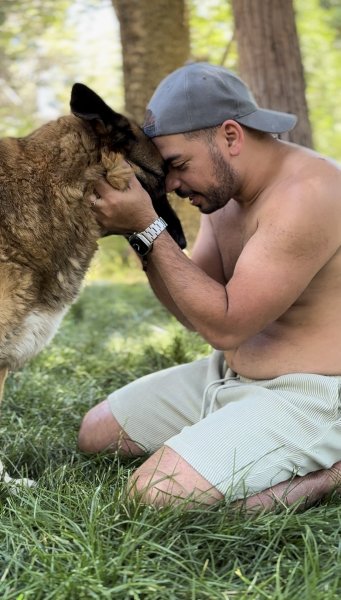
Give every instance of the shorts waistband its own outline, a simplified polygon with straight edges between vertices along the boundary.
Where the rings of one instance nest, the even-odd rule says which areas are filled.
[[[312,379],[315,379],[316,383],[322,379],[337,380],[339,385],[339,393],[341,397],[341,375],[325,375],[313,373],[301,373],[297,372],[281,375],[274,378],[262,379],[252,379],[240,375],[231,369],[227,368],[225,376],[222,378],[214,380],[205,387],[203,394],[202,406],[200,416],[200,420],[201,420],[213,412],[217,399],[218,393],[223,389],[236,385],[248,384],[262,386],[266,387],[273,384],[277,381],[280,386],[287,384],[293,387],[296,381],[302,383],[305,379],[312,383]],[[211,399],[209,399],[209,392],[215,386]]]

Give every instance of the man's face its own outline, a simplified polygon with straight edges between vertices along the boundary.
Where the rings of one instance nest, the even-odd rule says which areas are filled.
[[[167,192],[175,191],[182,198],[188,197],[193,206],[197,206],[202,213],[211,213],[224,206],[233,196],[239,188],[239,177],[235,170],[228,164],[221,151],[217,141],[210,142],[204,138],[187,139],[182,133],[174,135],[155,137],[153,141],[166,162],[168,170],[166,178],[166,186]]]

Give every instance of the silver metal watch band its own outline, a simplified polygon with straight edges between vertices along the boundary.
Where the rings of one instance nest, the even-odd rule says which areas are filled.
[[[151,225],[147,227],[144,231],[140,232],[140,236],[141,234],[151,243],[166,229],[167,225],[167,224],[162,217],[158,217]]]

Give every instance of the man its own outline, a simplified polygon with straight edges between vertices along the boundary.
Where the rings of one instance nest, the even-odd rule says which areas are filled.
[[[128,192],[117,192],[104,182],[97,187],[101,196],[93,208],[101,225],[122,234],[137,232],[130,242],[143,257],[149,283],[162,303],[187,327],[198,332],[216,349],[210,358],[145,377],[117,391],[85,415],[79,434],[80,449],[90,452],[110,448],[130,455],[152,454],[135,473],[130,483],[131,493],[141,494],[144,501],[157,505],[183,501],[212,504],[226,497],[231,500],[246,499],[246,506],[271,507],[276,498],[288,504],[303,498],[312,503],[336,485],[341,451],[340,391],[341,387],[341,213],[340,208],[341,172],[335,165],[312,151],[278,140],[274,135],[291,129],[297,120],[293,115],[260,109],[243,82],[229,71],[203,62],[179,68],[160,84],[150,102],[144,130],[151,137],[167,164],[166,191],[174,190],[202,212],[201,227],[190,259],[182,253],[157,217],[149,197],[133,176]]]

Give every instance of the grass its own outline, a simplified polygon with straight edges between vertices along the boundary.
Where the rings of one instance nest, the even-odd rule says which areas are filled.
[[[146,600],[262,600],[331,600],[341,598],[341,515],[338,499],[334,497],[303,513],[290,510],[251,518],[225,504],[206,510],[196,508],[185,512],[177,508],[155,509],[126,501],[125,486],[129,475],[142,459],[122,460],[116,456],[99,455],[88,457],[78,452],[76,445],[77,432],[82,415],[109,392],[143,374],[204,355],[208,348],[198,337],[182,330],[155,301],[140,272],[131,266],[115,265],[114,275],[110,275],[106,260],[104,281],[98,261],[94,266],[82,295],[70,311],[53,343],[23,370],[11,375],[6,388],[1,420],[2,457],[11,476],[28,476],[39,481],[36,488],[22,489],[18,495],[9,494],[5,485],[0,486],[0,599],[5,600],[85,600],[89,599]]]

